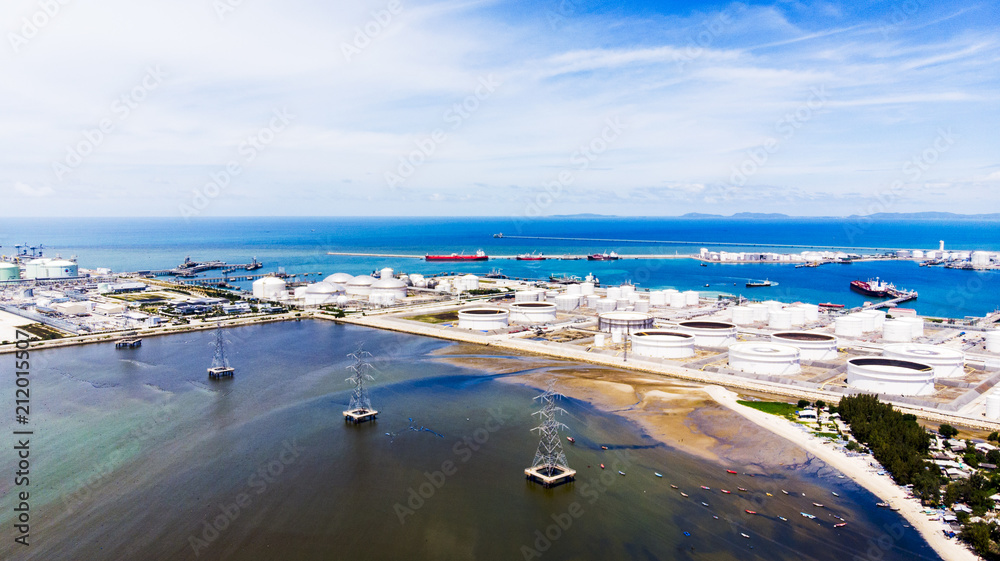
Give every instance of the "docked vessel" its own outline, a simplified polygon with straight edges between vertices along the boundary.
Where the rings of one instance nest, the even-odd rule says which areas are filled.
[[[475,254],[471,255],[453,253],[449,255],[425,255],[425,261],[488,261],[488,256],[480,248]]]
[[[745,284],[747,288],[754,287],[767,287],[771,286],[775,284],[768,280],[762,281],[749,281]]]
[[[591,261],[608,261],[617,260],[621,258],[616,252],[612,251],[613,252],[607,253],[608,252],[597,254],[599,253],[592,254],[587,256],[587,259]]]
[[[517,255],[515,259],[521,261],[541,261],[547,259],[543,255],[539,254],[530,253],[521,254]]]
[[[883,298],[899,298],[906,297],[909,299],[913,299],[917,298],[917,292],[898,289],[894,284],[883,281],[876,277],[874,280],[870,279],[867,282],[858,280],[851,281],[850,286],[851,290],[867,296]]]
[[[828,303],[822,303],[818,304],[819,307],[824,308],[841,309],[845,307],[845,305],[844,304],[840,304],[832,303],[826,302]]]

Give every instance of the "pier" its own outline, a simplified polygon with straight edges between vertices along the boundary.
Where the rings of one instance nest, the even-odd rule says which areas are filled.
[[[218,379],[225,377],[233,377],[234,375],[235,369],[231,367],[213,367],[208,369],[209,378]]]
[[[561,241],[590,242],[612,244],[616,243],[635,244],[691,245],[698,246],[722,246],[745,247],[789,248],[808,249],[822,249],[831,250],[850,249],[876,251],[894,251],[905,248],[887,247],[830,246],[818,245],[779,244],[744,242],[736,242],[664,240],[614,239],[559,237],[529,236],[505,235],[500,233],[494,234],[493,238],[508,239]]]
[[[346,422],[350,422],[354,424],[359,424],[368,421],[373,421],[377,419],[378,410],[358,409],[351,409],[353,410],[344,411],[343,414]]]
[[[917,292],[906,292],[904,293],[900,293],[893,299],[873,304],[865,307],[865,309],[876,309],[888,307],[894,307],[898,304],[913,300],[917,298]]]
[[[117,340],[115,344],[116,349],[131,348],[136,348],[141,346],[142,339],[137,337],[124,337],[124,338]]]

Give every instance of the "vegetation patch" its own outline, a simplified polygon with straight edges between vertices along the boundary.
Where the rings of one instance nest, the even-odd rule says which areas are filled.
[[[435,324],[441,324],[458,321],[458,315],[457,311],[453,311],[449,312],[445,312],[436,314],[429,314],[409,316],[406,319],[428,323]]]
[[[62,338],[65,336],[62,332],[46,325],[39,323],[35,323],[17,327],[19,329],[43,340],[50,340]]]
[[[797,420],[796,412],[797,408],[795,404],[780,402],[754,401],[738,400],[739,404],[756,409],[763,412],[770,414],[787,418],[791,420]]]

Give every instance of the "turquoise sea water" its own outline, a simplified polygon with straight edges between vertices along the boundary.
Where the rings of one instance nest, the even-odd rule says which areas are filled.
[[[879,248],[936,248],[943,239],[947,248],[1000,250],[997,222],[953,221],[860,222],[849,219],[795,219],[783,220],[583,218],[517,220],[508,218],[206,218],[187,221],[180,219],[7,219],[0,228],[0,252],[12,253],[14,243],[46,244],[50,255],[77,256],[82,267],[109,267],[117,271],[171,268],[190,255],[193,259],[245,263],[256,257],[265,263],[264,273],[282,267],[289,273],[320,272],[362,274],[388,266],[400,271],[428,274],[456,271],[483,274],[497,267],[511,277],[546,278],[551,274],[595,275],[605,284],[631,281],[646,289],[671,288],[742,294],[751,298],[860,305],[866,298],[848,291],[850,280],[879,277],[921,294],[917,301],[906,304],[926,315],[957,317],[988,314],[1000,305],[1000,282],[996,273],[919,267],[914,262],[876,262],[797,269],[792,265],[716,265],[702,267],[694,260],[635,259],[612,262],[562,261],[526,262],[498,260],[476,263],[428,263],[419,259],[330,256],[327,251],[418,255],[429,253],[473,252],[479,248],[494,256],[530,252],[552,255],[615,251],[626,254],[698,253],[701,244],[663,244],[494,238],[492,234],[632,240],[665,240],[728,243],[710,250],[794,251],[780,248],[755,248],[750,244],[839,245]],[[776,287],[746,290],[745,281],[767,278],[778,283]]]
[[[431,355],[452,343],[319,321],[303,321],[226,329],[236,374],[234,379],[210,383],[204,371],[211,358],[213,333],[189,333],[146,339],[140,349],[116,351],[110,343],[49,350],[32,355],[32,547],[23,550],[6,538],[0,545],[0,558],[20,560],[126,560],[504,559],[722,559],[914,560],[939,559],[897,513],[873,507],[878,499],[814,460],[773,471],[752,465],[724,466],[701,460],[658,443],[628,422],[572,399],[563,400],[563,420],[578,442],[565,448],[568,459],[580,476],[574,484],[547,490],[526,482],[522,473],[535,454],[533,390],[474,369],[449,365]],[[379,358],[373,401],[382,412],[376,424],[345,426],[340,413],[348,403],[346,356],[360,340]],[[0,471],[14,472],[13,454],[1,454]],[[0,527],[10,528],[12,513],[5,498]],[[523,372],[541,368],[541,361],[520,357]],[[11,497],[12,478],[1,478],[0,496]],[[849,521],[847,528],[833,529],[833,513]],[[12,419],[2,418],[0,429],[13,430]],[[668,486],[673,482],[690,495],[687,499]],[[817,515],[813,521],[799,515],[800,510]]]

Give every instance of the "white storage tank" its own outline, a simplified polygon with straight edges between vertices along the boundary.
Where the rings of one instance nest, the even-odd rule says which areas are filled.
[[[964,375],[965,355],[962,351],[948,347],[907,343],[885,344],[883,351],[884,357],[911,361],[929,365],[934,368],[934,374],[936,379],[960,377]]]
[[[673,308],[681,308],[685,307],[686,303],[686,298],[683,293],[678,292],[674,292],[670,294],[669,306]]]
[[[0,262],[0,281],[8,281],[20,279],[20,269],[16,264],[4,262]]]
[[[751,304],[745,306],[753,311],[753,321],[756,323],[761,322],[767,322],[768,320],[769,311],[767,305],[759,303]]]
[[[617,301],[618,299],[622,298],[622,293],[620,287],[609,287],[606,294],[607,298]]]
[[[394,273],[395,273],[393,269],[389,267],[385,267],[380,270],[379,277],[381,279],[389,279],[394,278]]]
[[[987,352],[994,353],[1000,353],[1000,330],[993,330],[985,332],[985,348]]]
[[[635,294],[635,286],[630,284],[624,284],[620,286],[622,296],[628,298],[630,295]]]
[[[792,320],[790,311],[780,310],[773,310],[769,312],[769,321],[768,326],[772,329],[790,329],[792,326]]]
[[[581,294],[589,296],[595,294],[595,283],[591,282],[584,282],[580,284]]]
[[[908,396],[930,395],[934,393],[934,368],[926,364],[904,360],[882,357],[857,357],[847,360],[847,383],[850,388],[875,393]]]
[[[628,307],[629,307],[630,303],[629,299],[625,297],[621,298],[616,301],[616,305],[617,309],[622,310]]]
[[[372,285],[376,282],[372,276],[362,275],[351,279],[346,286],[346,294],[350,296],[367,296],[371,294]]]
[[[645,313],[649,312],[649,301],[641,300],[636,302],[634,307],[635,311]]]
[[[693,335],[674,331],[650,329],[638,331],[632,334],[631,343],[633,353],[642,356],[665,358],[687,358],[695,355],[695,339]]]
[[[695,336],[695,344],[700,347],[721,348],[729,346],[736,342],[736,326],[732,323],[712,321],[683,321],[678,324],[678,330]]]
[[[863,333],[870,333],[876,331],[876,321],[875,316],[866,311],[849,314],[861,321],[861,329]]]
[[[571,284],[567,286],[565,294],[570,295],[574,295],[578,296],[582,294],[582,290],[580,284]]]
[[[543,292],[536,290],[527,290],[523,291],[519,291],[515,293],[515,302],[534,302],[543,299]]]
[[[603,347],[606,343],[606,333],[597,333],[594,337],[594,345],[598,347]]]
[[[994,390],[986,395],[985,406],[985,414],[988,420],[1000,420],[1000,392]]]
[[[579,306],[580,296],[576,295],[565,294],[563,295],[556,296],[555,303],[557,310],[563,312],[570,312],[576,310]]]
[[[608,312],[612,312],[616,310],[617,304],[615,301],[608,298],[602,298],[596,303],[595,310],[599,313]]]
[[[883,339],[885,342],[898,343],[907,343],[912,341],[913,337],[913,330],[912,323],[901,321],[896,319],[886,321],[883,327]]]
[[[309,287],[304,285],[300,286],[294,288],[293,293],[293,299],[304,299],[307,288]]]
[[[510,322],[534,324],[555,321],[557,315],[557,305],[549,302],[516,302],[511,304],[509,318]]]
[[[307,285],[302,293],[305,306],[316,306],[336,303],[337,296],[345,294],[345,290],[344,286],[331,284],[324,281],[323,282]]]
[[[394,302],[392,301],[405,299],[407,295],[407,285],[402,281],[389,276],[381,278],[371,285],[371,295],[375,296],[380,299],[379,303],[386,304],[390,304]]]
[[[338,284],[346,286],[354,277],[352,275],[340,272],[328,276],[324,280],[324,282],[328,282],[332,284]]]
[[[793,331],[795,332],[780,332],[771,335],[771,342],[793,346],[799,349],[801,360],[818,361],[833,360],[838,357],[837,338],[831,335],[812,332]]]
[[[422,274],[415,273],[409,275],[410,281],[414,287],[421,288],[427,288],[427,282],[425,278]]]
[[[466,329],[486,331],[502,329],[508,326],[509,316],[509,311],[500,308],[482,307],[460,309],[458,313],[459,320],[458,327]]]
[[[784,306],[782,302],[771,300],[762,302],[762,304],[767,307],[768,311],[771,312],[779,311],[783,310]]]
[[[733,308],[732,309],[732,323],[739,326],[751,325],[754,321],[754,310],[746,306],[738,306]]]
[[[272,300],[277,299],[283,294],[286,289],[286,282],[282,279],[274,277],[265,277],[252,282],[252,293],[254,297],[264,299]]]
[[[805,319],[806,323],[812,323],[818,321],[819,317],[819,306],[814,304],[803,303],[798,305],[797,307],[803,310],[805,314]]]
[[[844,316],[840,316],[835,319],[835,335],[842,337],[858,338],[863,336],[862,319],[853,314]]]
[[[901,321],[909,323],[911,328],[912,338],[916,339],[924,336],[924,323],[923,319],[919,318],[908,317],[898,318],[897,321]]]
[[[451,293],[453,288],[451,282],[447,279],[443,279],[436,284],[435,290],[440,292]]]
[[[636,312],[618,311],[612,311],[599,314],[598,326],[600,331],[612,333],[613,338],[615,333],[622,333],[626,332],[631,333],[653,327],[653,318],[649,314]]]
[[[544,297],[545,301],[554,302],[556,297],[559,295],[559,292],[552,290],[551,291],[547,291],[544,293]]]
[[[806,322],[805,310],[799,307],[793,306],[784,309],[790,314],[790,319],[792,327],[799,327],[803,326]]]
[[[470,291],[480,289],[480,279],[476,275],[468,274],[457,279],[457,286],[460,291]]]
[[[685,302],[687,306],[696,306],[699,304],[699,300],[700,296],[698,291],[692,291],[684,291],[683,293],[685,297]]]
[[[768,375],[793,375],[801,372],[800,357],[799,349],[789,345],[761,342],[745,342],[733,344],[729,347],[728,364],[731,369],[750,373]]]
[[[663,291],[652,291],[649,296],[650,306],[662,306],[666,305],[666,297]]]

